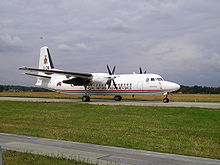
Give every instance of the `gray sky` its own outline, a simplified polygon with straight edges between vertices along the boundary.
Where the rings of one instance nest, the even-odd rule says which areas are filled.
[[[34,85],[36,79],[25,76],[18,68],[22,66],[38,67],[39,48],[45,45],[49,47],[55,67],[64,70],[78,72],[106,72],[106,65],[117,65],[116,73],[130,73],[139,71],[139,66],[146,68],[149,73],[156,73],[161,75],[165,79],[184,85],[220,86],[220,0],[120,0],[21,0],[0,0],[0,7],[0,84]]]

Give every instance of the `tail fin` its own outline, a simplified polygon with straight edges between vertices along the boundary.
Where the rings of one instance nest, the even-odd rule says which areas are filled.
[[[40,49],[39,65],[39,69],[43,69],[48,70],[55,68],[54,67],[50,53],[48,47],[45,46]],[[40,77],[39,76],[35,85],[43,87],[47,87],[50,80],[50,79],[42,77],[45,76],[49,76],[44,73],[40,72],[38,72],[38,74]]]
[[[54,67],[51,56],[50,57],[50,53],[48,47],[45,46],[41,48],[40,51],[39,65],[39,69],[44,69],[49,70],[54,68]]]

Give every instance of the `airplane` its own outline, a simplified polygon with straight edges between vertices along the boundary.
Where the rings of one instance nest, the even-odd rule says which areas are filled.
[[[18,69],[33,72],[39,72],[35,74],[31,73],[24,73],[27,75],[32,76],[37,78],[36,86],[48,89],[56,92],[69,94],[74,95],[82,95],[82,102],[90,102],[90,95],[114,95],[114,100],[118,101],[122,100],[122,96],[127,95],[133,96],[141,95],[145,95],[162,94],[165,96],[163,100],[164,104],[169,102],[168,96],[170,92],[176,91],[180,88],[179,84],[173,82],[165,81],[160,75],[156,74],[150,74],[142,71],[141,66],[139,75],[135,73],[131,74],[115,74],[116,65],[111,69],[107,64],[107,69],[108,73],[85,73],[71,72],[55,69],[52,60],[48,47],[45,46],[40,49],[39,66],[38,68],[24,67]]]

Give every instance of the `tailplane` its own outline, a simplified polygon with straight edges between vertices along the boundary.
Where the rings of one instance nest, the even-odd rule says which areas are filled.
[[[32,76],[37,78],[37,81],[35,85],[40,86],[46,88],[48,88],[49,83],[52,77],[50,73],[49,75],[45,70],[50,70],[50,71],[54,69],[54,67],[50,53],[48,47],[45,46],[40,49],[39,66],[38,68],[34,68],[24,67],[19,68],[20,70],[24,70],[34,72],[39,72],[36,74],[24,73],[27,75]]]

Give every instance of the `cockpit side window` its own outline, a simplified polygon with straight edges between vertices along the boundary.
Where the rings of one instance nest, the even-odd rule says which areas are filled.
[[[151,78],[151,81],[155,81],[155,79],[153,78]]]
[[[163,79],[161,78],[157,78],[158,81],[163,81]]]

